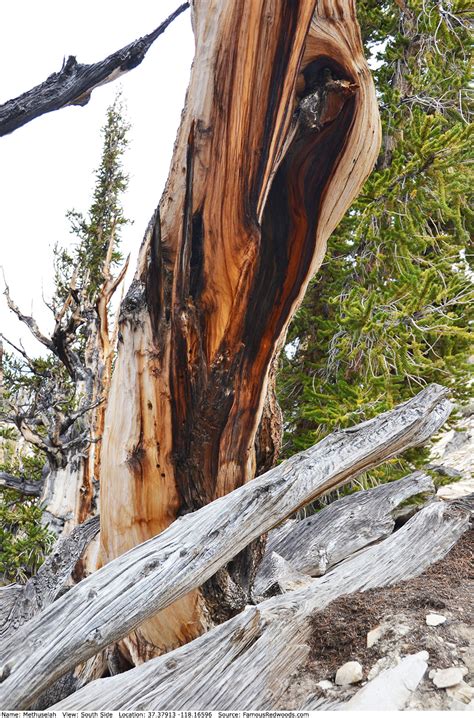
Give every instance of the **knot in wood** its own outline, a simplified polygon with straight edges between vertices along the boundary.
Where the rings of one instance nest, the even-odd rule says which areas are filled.
[[[347,100],[355,94],[358,85],[348,80],[342,79],[333,79],[331,72],[327,70],[322,75],[318,83],[314,82],[310,91],[300,101],[298,109],[298,120],[301,127],[307,130],[318,131],[325,125],[337,118]]]

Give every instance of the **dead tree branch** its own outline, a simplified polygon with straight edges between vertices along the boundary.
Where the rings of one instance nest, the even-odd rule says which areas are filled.
[[[74,56],[69,56],[60,71],[52,74],[41,84],[0,106],[0,136],[8,134],[43,114],[72,105],[84,106],[89,102],[93,89],[115,80],[136,67],[141,63],[152,44],[181,13],[188,8],[189,2],[181,5],[162,23],[151,33],[133,42],[99,62],[88,65],[79,64]]]
[[[337,598],[352,593],[392,585],[418,576],[432,564],[444,557],[470,525],[468,511],[436,501],[421,511],[399,530],[383,541],[353,556],[319,579],[313,579],[308,587],[273,598],[247,609],[230,620],[190,643],[118,676],[95,681],[51,708],[58,710],[104,709],[153,710],[281,710],[285,694],[296,672],[304,666],[309,652],[308,640],[311,633],[310,618]]]
[[[34,616],[53,602],[69,577],[84,550],[100,529],[99,516],[95,516],[84,523],[76,527],[69,536],[60,539],[35,576],[29,579],[24,586],[13,584],[0,589],[0,638],[4,640]]]
[[[323,510],[301,521],[291,520],[269,534],[266,551],[255,580],[254,595],[261,596],[278,588],[282,591],[292,589],[293,582],[302,581],[309,576],[319,576],[354,553],[391,534],[396,524],[391,513],[402,501],[421,493],[434,493],[434,486],[430,476],[418,471],[398,481],[385,484],[367,491],[359,491],[336,501]]]
[[[42,488],[42,482],[38,481],[31,481],[24,477],[16,477],[6,472],[0,471],[0,488],[14,489],[23,495],[36,497],[40,495]]]

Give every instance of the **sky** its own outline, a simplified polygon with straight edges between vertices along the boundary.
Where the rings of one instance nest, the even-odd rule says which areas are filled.
[[[73,240],[65,214],[70,208],[86,212],[90,204],[94,182],[93,173],[100,161],[101,147],[100,129],[104,123],[107,109],[121,86],[131,126],[130,143],[123,164],[130,177],[129,189],[124,199],[125,215],[134,222],[123,230],[123,251],[132,255],[126,283],[132,279],[138,250],[149,220],[159,201],[166,180],[187,86],[194,48],[189,9],[175,20],[162,36],[155,41],[141,64],[118,81],[96,89],[86,107],[70,107],[44,115],[0,140],[0,261],[13,297],[24,313],[33,313],[44,331],[52,330],[52,318],[41,297],[52,295],[53,245]],[[26,0],[3,7],[0,17],[0,104],[35,86],[60,69],[64,59],[73,54],[81,64],[95,62],[154,29],[180,4],[180,0],[136,0],[132,3],[121,0],[85,0],[75,4],[57,0]],[[10,314],[3,296],[4,283],[0,273],[0,331],[13,341],[21,340],[31,354],[42,353],[41,348],[18,319]]]

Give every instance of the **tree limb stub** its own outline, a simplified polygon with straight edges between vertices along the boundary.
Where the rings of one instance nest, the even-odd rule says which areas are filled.
[[[99,516],[95,516],[72,530],[70,535],[61,538],[57,543],[36,574],[22,586],[15,584],[0,588],[0,637],[2,641],[54,601],[72,572],[77,562],[84,550],[100,530]]]
[[[79,64],[74,56],[69,56],[59,72],[54,73],[39,85],[0,106],[0,136],[8,134],[43,114],[71,105],[83,106],[88,103],[93,90],[100,86],[113,81],[140,64],[153,43],[179,15],[189,7],[189,2],[184,2],[172,14],[151,33],[133,42],[99,62],[88,65]]]
[[[469,511],[439,502],[434,502],[421,511],[399,530],[383,541],[351,557],[306,588],[275,597],[246,610],[187,645],[120,675],[95,681],[51,708],[58,710],[100,710],[285,710],[284,695],[296,673],[304,666],[309,650],[307,643],[311,631],[309,618],[339,597],[352,593],[391,585],[416,577],[433,563],[443,558],[469,526]]]
[[[43,482],[39,481],[31,481],[26,478],[14,476],[6,472],[0,471],[0,488],[13,489],[26,496],[39,496],[42,490]]]
[[[288,516],[301,506],[382,461],[408,448],[424,442],[444,423],[452,407],[446,396],[448,391],[438,385],[431,385],[404,404],[356,427],[331,434],[314,447],[293,457],[272,470],[197,511],[179,518],[165,531],[117,558],[81,582],[17,632],[14,641],[10,640],[3,646],[0,655],[0,704],[11,709],[27,707],[51,683],[71,667],[97,653],[100,649],[125,636],[142,622],[203,583],[252,541]]]

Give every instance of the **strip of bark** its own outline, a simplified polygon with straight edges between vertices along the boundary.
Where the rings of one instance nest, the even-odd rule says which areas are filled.
[[[79,558],[92,539],[97,535],[100,527],[99,516],[95,516],[74,529],[70,535],[60,539],[35,576],[28,580],[25,585],[12,584],[0,589],[0,639],[4,640],[53,602],[60,592],[73,570]]]
[[[92,92],[95,88],[115,80],[141,63],[152,44],[181,13],[189,7],[189,2],[184,2],[162,23],[152,32],[120,49],[99,62],[87,65],[78,63],[74,56],[69,56],[60,71],[52,74],[41,84],[0,106],[0,136],[8,134],[43,114],[72,105],[84,106],[89,102]]]
[[[445,388],[434,384],[427,387],[412,399],[372,420],[329,436],[310,449],[295,456],[249,483],[193,513],[179,518],[166,531],[127,552],[81,582],[21,629],[13,639],[6,642],[0,653],[0,704],[11,709],[26,708],[51,683],[73,666],[85,660],[113,642],[127,635],[143,621],[202,584],[252,541],[291,514],[302,505],[348,481],[356,475],[410,447],[424,443],[445,421],[452,409]]]
[[[364,547],[391,534],[396,524],[391,513],[401,502],[412,496],[427,492],[434,493],[434,486],[430,476],[418,471],[398,481],[383,485],[367,491],[361,491],[334,502],[323,510],[301,521],[290,521],[270,533],[264,558],[259,568],[254,587],[254,594],[263,596],[277,585],[298,580],[298,573],[309,576],[322,576],[328,569]]]
[[[308,639],[311,633],[310,617],[340,597],[352,593],[391,585],[416,577],[433,563],[443,558],[469,527],[469,511],[436,501],[421,511],[399,530],[383,541],[353,556],[319,579],[314,579],[311,586],[279,596],[253,606],[191,643],[121,675],[93,682],[65,700],[52,707],[56,710],[100,710],[285,710],[285,692],[308,657]]]

